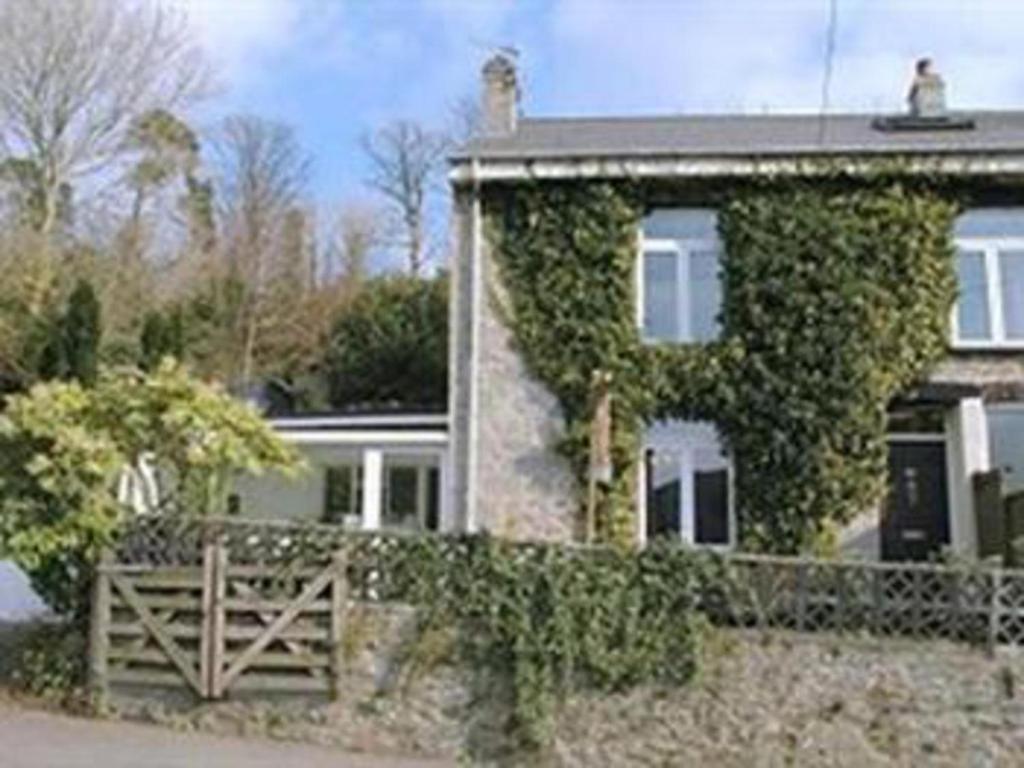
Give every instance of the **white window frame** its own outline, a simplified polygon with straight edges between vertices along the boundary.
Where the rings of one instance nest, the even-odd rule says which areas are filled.
[[[1002,467],[996,464],[992,433],[993,431],[990,422],[990,418],[993,413],[1024,414],[1024,402],[1016,401],[1000,402],[988,403],[984,405],[984,409],[988,434],[987,435],[990,460],[990,467],[1002,470]]]
[[[729,551],[735,548],[737,540],[734,481],[735,477],[734,465],[731,455],[724,451],[720,436],[713,424],[706,422],[663,422],[653,426],[652,430],[664,430],[663,437],[645,438],[639,464],[640,472],[638,487],[639,530],[638,537],[642,546],[647,541],[647,499],[646,454],[648,450],[679,453],[678,467],[681,479],[680,500],[680,541],[686,545],[716,551]],[[696,542],[696,515],[694,473],[694,454],[699,450],[718,450],[725,459],[727,476],[727,522],[728,538],[726,544]]]
[[[679,239],[645,238],[641,232],[639,240],[639,262],[636,271],[636,292],[637,298],[636,321],[644,342],[649,344],[666,343],[704,343],[694,339],[691,324],[691,297],[692,285],[690,277],[693,252],[712,251],[718,255],[719,265],[721,260],[721,246],[717,239],[695,238]],[[648,337],[645,333],[645,262],[648,252],[671,253],[675,256],[677,338],[668,340]]]
[[[988,304],[990,339],[964,339],[960,338],[959,319],[959,298],[954,307],[952,315],[953,348],[957,350],[979,350],[1006,349],[1015,350],[1024,349],[1024,338],[1016,339],[1007,338],[1006,333],[1003,306],[1002,271],[999,255],[1001,251],[1017,250],[1024,251],[1024,238],[960,237],[955,240],[958,259],[960,251],[982,253],[985,270],[986,288],[986,296]]]
[[[443,470],[441,462],[434,462],[429,454],[422,454],[414,456],[410,454],[399,454],[400,460],[396,462],[395,457],[385,454],[381,474],[381,519],[390,512],[391,496],[391,474],[396,470],[414,470],[416,475],[416,488],[415,515],[419,532],[427,532],[427,522],[429,503],[429,473],[435,469],[439,474],[439,493],[444,493],[441,484],[441,474]],[[391,528],[382,523],[381,528],[386,530]],[[439,518],[438,525],[439,530],[441,522]],[[397,530],[403,530],[400,525]]]

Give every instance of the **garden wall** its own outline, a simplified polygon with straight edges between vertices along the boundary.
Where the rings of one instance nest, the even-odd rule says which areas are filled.
[[[1024,749],[1024,660],[1020,652],[1001,649],[994,655],[944,641],[873,641],[791,633],[715,630],[707,639],[700,678],[680,689],[641,688],[621,695],[573,695],[563,704],[552,754],[543,762],[535,756],[514,758],[505,753],[501,688],[483,686],[473,673],[447,661],[448,638],[434,637],[419,651],[418,664],[409,665],[405,614],[368,606],[354,625],[350,672],[341,701],[331,704],[304,699],[240,700],[187,709],[149,702],[119,700],[123,713],[180,727],[235,734],[261,734],[342,746],[348,749],[470,758],[473,763],[550,764],[564,766],[622,765],[807,766],[1017,766]]]

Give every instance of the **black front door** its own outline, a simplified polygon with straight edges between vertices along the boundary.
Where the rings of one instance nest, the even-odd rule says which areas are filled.
[[[941,551],[949,542],[949,511],[945,446],[941,441],[909,441],[891,440],[889,444],[889,492],[883,511],[881,534],[882,560],[925,560]]]

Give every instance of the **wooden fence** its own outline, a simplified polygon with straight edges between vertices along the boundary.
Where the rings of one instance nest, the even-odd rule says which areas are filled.
[[[345,531],[333,526],[156,518],[139,522],[100,565],[94,589],[91,653],[92,681],[98,696],[103,697],[111,684],[186,685],[203,699],[218,699],[236,690],[315,691],[337,694],[343,669],[343,633],[348,602],[407,602],[417,580],[436,579],[444,589],[445,572],[461,558],[470,557],[479,540],[463,536],[419,536]],[[1001,644],[1024,646],[1024,570],[904,563],[880,563],[695,552],[699,608],[717,625],[964,641],[992,649]],[[567,546],[579,557],[593,556],[595,548],[530,542],[513,544],[527,558],[553,546]],[[425,546],[434,551],[434,569],[425,574],[420,557]]]
[[[117,562],[109,554],[100,562],[94,583],[90,651],[90,669],[93,692],[102,704],[112,685],[187,686],[201,699],[222,699],[230,690],[251,690],[338,693],[343,663],[341,652],[347,597],[346,564],[341,550],[325,564],[282,569],[271,565],[231,563],[226,542],[216,537],[204,546],[200,565],[184,565]]]

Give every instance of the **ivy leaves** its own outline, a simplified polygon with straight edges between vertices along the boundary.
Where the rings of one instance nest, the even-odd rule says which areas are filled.
[[[571,458],[581,481],[585,478],[591,378],[594,369],[612,373],[614,481],[602,497],[600,531],[607,540],[632,541],[636,468],[643,425],[657,419],[702,419],[716,422],[730,448],[737,468],[736,488],[743,540],[749,548],[786,553],[813,548],[822,534],[878,502],[884,489],[886,406],[892,398],[924,376],[946,349],[948,321],[956,290],[951,233],[956,206],[936,190],[900,183],[897,173],[869,170],[859,177],[812,174],[795,179],[769,178],[729,198],[720,209],[723,284],[722,339],[711,345],[643,345],[635,323],[636,238],[644,191],[634,184],[590,181],[535,184],[506,190],[489,198],[497,261],[506,297],[505,315],[529,368],[557,395],[566,417],[567,436],[561,449]]]
[[[751,192],[731,200],[720,213],[720,227],[725,253],[723,265],[725,336],[740,340],[745,361],[731,370],[734,406],[715,415],[730,445],[737,467],[736,487],[746,543],[754,548],[787,553],[811,548],[822,533],[877,504],[884,489],[886,408],[890,400],[921,377],[944,352],[948,336],[947,324],[955,294],[951,235],[955,206],[938,195],[893,183],[835,188],[805,180]]]

